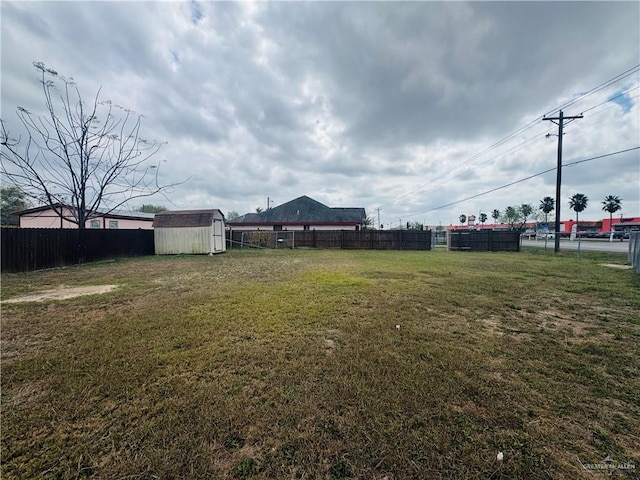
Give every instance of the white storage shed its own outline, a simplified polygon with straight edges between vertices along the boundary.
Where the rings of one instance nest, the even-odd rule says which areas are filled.
[[[203,210],[166,211],[156,214],[153,223],[155,247],[155,253],[160,255],[165,254],[203,254],[220,253],[226,251],[225,230],[225,219],[223,213],[217,209]]]

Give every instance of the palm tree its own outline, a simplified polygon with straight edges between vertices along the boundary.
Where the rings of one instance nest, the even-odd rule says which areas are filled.
[[[540,202],[539,208],[545,215],[545,222],[547,225],[547,232],[548,230],[548,214],[554,210],[555,206],[555,201],[552,197],[546,196]],[[548,235],[545,235],[545,251],[547,246]]]
[[[603,206],[602,210],[608,212],[610,215],[610,237],[609,241],[611,242],[613,239],[614,228],[613,227],[612,220],[613,214],[621,209],[621,199],[617,196],[610,195],[605,197],[604,201],[602,202]]]
[[[494,220],[494,224],[497,224],[498,219],[500,218],[500,214],[501,214],[499,210],[495,209],[494,209],[492,213],[492,217]]]
[[[486,222],[488,217],[486,213],[480,213],[480,221],[483,226],[485,222]]]
[[[554,210],[555,208],[555,200],[551,197],[548,196],[543,198],[540,202],[539,209],[540,210],[545,214],[545,223],[548,223],[548,214]]]
[[[588,203],[588,199],[586,195],[579,193],[577,193],[570,197],[569,201],[569,205],[576,213],[576,232],[578,236],[578,256],[580,251],[579,217],[579,213],[585,210]]]
[[[462,225],[464,225],[464,223],[465,223],[467,219],[466,215],[463,214],[459,216],[459,219]]]

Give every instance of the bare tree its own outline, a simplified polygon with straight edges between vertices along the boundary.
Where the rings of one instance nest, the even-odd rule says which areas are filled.
[[[12,139],[6,127],[5,121],[1,120],[0,142],[3,176],[30,197],[53,208],[58,215],[84,229],[88,220],[101,216],[123,206],[127,201],[163,192],[176,184],[160,186],[158,182],[159,164],[151,164],[150,160],[160,149],[161,143],[148,141],[140,136],[142,115],[100,99],[100,88],[90,103],[85,103],[73,79],[64,77],[40,62],[33,63],[40,74],[46,109],[45,115],[36,116],[21,107],[17,107],[17,115],[26,132],[25,138]],[[53,79],[61,80],[65,88],[59,91]]]

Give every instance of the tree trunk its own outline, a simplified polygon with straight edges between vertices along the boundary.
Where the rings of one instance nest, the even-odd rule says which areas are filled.
[[[576,232],[578,239],[578,257],[580,254],[581,238],[579,226],[579,214],[577,210],[576,213]]]
[[[610,212],[610,235],[609,242],[612,242],[613,240],[614,234],[614,230],[613,226],[612,221],[613,212]]]

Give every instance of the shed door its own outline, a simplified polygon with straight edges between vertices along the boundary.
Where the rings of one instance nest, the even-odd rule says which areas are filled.
[[[225,243],[223,224],[222,220],[218,219],[214,219],[213,228],[212,248],[212,252],[220,252],[224,251],[224,241]]]

